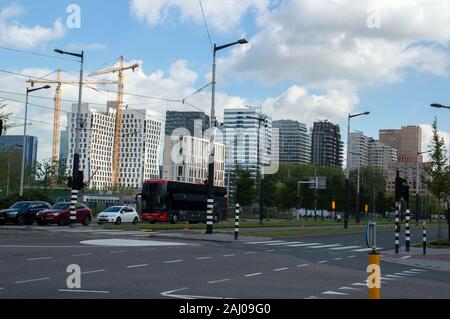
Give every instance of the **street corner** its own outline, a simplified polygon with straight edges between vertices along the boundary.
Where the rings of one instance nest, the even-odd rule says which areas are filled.
[[[423,268],[426,269],[450,272],[450,252],[442,249],[428,249],[426,254],[424,255],[422,250],[417,248],[413,248],[408,252],[402,251],[397,254],[396,255],[394,250],[388,251],[383,252],[381,256],[382,261]]]

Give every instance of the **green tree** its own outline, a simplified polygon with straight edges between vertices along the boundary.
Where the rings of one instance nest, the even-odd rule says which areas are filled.
[[[254,177],[252,176],[250,171],[245,169],[237,168],[233,174],[232,183],[234,186],[233,198],[242,206],[248,206],[252,204],[255,199],[256,192],[255,187],[256,182]]]
[[[432,125],[433,129],[433,138],[430,146],[431,150],[431,163],[425,169],[430,178],[425,181],[428,188],[435,198],[437,199],[438,203],[442,203],[442,200],[449,189],[449,171],[447,153],[444,140],[438,133],[438,123],[436,117]],[[441,217],[442,210],[439,206],[438,211],[438,239],[442,240]]]
[[[36,162],[35,166],[35,170],[36,176],[35,184],[40,190],[41,188],[45,191],[47,190],[51,187],[52,181],[52,159],[46,159],[41,162]]]

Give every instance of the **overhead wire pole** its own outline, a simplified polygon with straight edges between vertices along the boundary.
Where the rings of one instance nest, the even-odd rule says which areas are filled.
[[[80,190],[80,183],[79,179],[80,175],[79,169],[80,155],[80,146],[81,120],[82,91],[83,84],[84,66],[84,51],[81,52],[81,54],[77,53],[68,52],[57,49],[54,51],[61,54],[66,54],[80,58],[80,70],[79,87],[78,106],[76,119],[75,150],[73,159],[72,178],[71,202],[70,209],[70,214],[69,227],[75,227],[76,219],[76,208],[78,200],[78,194]]]

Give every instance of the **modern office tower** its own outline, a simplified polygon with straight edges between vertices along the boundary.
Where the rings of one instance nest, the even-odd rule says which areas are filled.
[[[210,126],[210,117],[203,112],[185,112],[171,111],[167,111],[166,114],[165,131],[165,135],[169,136],[177,129],[185,128],[191,135],[199,138],[203,138],[204,133]]]
[[[405,126],[400,129],[384,129],[380,130],[379,134],[379,138],[381,143],[389,146],[397,150],[397,158],[399,162],[408,163],[416,163],[418,155],[417,154],[421,152],[422,142],[422,130],[420,126]]]
[[[397,161],[397,150],[389,146],[385,145],[381,143],[377,140],[370,138],[369,141],[368,161],[368,165],[374,167],[381,169],[387,172],[391,164]]]
[[[306,124],[300,123],[298,121],[288,120],[279,120],[277,121],[273,121],[273,128],[279,129],[279,159],[280,163],[303,164],[311,164],[311,136],[308,131]]]
[[[26,139],[25,161],[25,165],[30,169],[37,160],[38,142],[38,138],[34,136],[28,136],[27,134]],[[16,148],[21,149],[23,148],[23,135],[5,135],[0,137],[0,151],[7,151],[12,148]]]
[[[61,130],[60,137],[60,143],[59,156],[59,160],[60,162],[64,162],[67,161],[68,157],[69,148],[68,143],[68,131],[66,130]]]
[[[348,154],[349,158],[349,169],[352,170],[363,167],[369,165],[369,137],[365,136],[362,132],[353,132],[349,134],[349,150]]]
[[[343,143],[341,140],[341,135],[339,125],[336,125],[327,121],[323,121],[314,123],[312,135],[312,149],[311,153],[313,165],[326,166],[342,166],[343,162]]]

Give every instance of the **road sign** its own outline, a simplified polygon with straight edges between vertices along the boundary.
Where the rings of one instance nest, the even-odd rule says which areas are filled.
[[[310,190],[311,189],[325,190],[327,187],[327,181],[326,177],[310,177],[309,182],[310,186]]]

